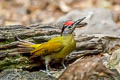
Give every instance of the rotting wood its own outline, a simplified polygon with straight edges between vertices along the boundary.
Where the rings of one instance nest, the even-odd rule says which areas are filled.
[[[37,43],[41,43],[47,41],[53,37],[57,36],[59,35],[61,30],[57,27],[59,26],[48,24],[46,25],[34,24],[36,25],[32,25],[27,27],[21,25],[17,26],[16,25],[12,26],[2,27],[0,29],[0,59],[2,58],[4,61],[4,58],[12,56],[18,56],[16,55],[20,53],[17,50],[17,44],[19,44],[19,40],[18,42],[15,37],[17,35],[20,39],[29,41],[32,42],[30,41]],[[96,54],[109,52],[109,50],[113,48],[117,45],[120,45],[120,38],[119,36],[105,35],[79,35],[79,37],[76,37],[77,44],[76,49],[76,50],[69,55],[68,56],[66,59],[68,61],[74,60],[82,56],[87,55],[92,55]],[[6,41],[8,42],[5,42]]]

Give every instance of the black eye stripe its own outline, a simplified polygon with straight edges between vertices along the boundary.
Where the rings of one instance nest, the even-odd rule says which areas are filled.
[[[67,26],[64,25],[62,28],[61,32],[62,34],[64,30]]]
[[[63,26],[62,30],[63,30],[68,26]]]

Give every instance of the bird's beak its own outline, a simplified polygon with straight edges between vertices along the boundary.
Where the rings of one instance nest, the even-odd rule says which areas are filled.
[[[86,22],[82,22],[86,17],[81,18],[83,19],[78,19],[78,20],[74,22],[73,27],[73,32],[76,27],[78,28],[83,27],[88,24]]]
[[[82,22],[82,23],[77,24],[77,28],[80,28],[85,26],[86,25],[88,24],[86,22]]]
[[[77,19],[79,20],[75,21],[73,25],[80,27],[82,27],[88,24],[86,22],[82,22],[86,17],[81,18],[83,19]]]

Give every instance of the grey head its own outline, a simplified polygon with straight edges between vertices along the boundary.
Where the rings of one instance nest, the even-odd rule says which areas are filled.
[[[78,28],[83,27],[87,24],[86,22],[82,22],[86,17],[81,18],[83,19],[79,19],[76,21],[71,21],[73,20],[67,21],[65,22],[62,29],[61,34],[61,36],[65,35],[72,34],[76,27],[80,27]]]

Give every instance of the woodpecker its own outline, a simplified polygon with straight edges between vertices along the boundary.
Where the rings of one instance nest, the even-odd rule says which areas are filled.
[[[81,22],[85,19],[85,17],[76,21],[71,21],[73,20],[67,21],[65,22],[61,31],[61,35],[57,37],[52,38],[52,39],[47,42],[40,44],[33,44],[26,42],[22,42],[21,45],[18,46],[24,46],[28,48],[32,48],[34,49],[29,51],[32,56],[38,56],[42,57],[45,61],[46,69],[46,71],[49,75],[49,71],[48,66],[50,61],[54,59],[63,59],[62,64],[65,69],[64,60],[64,58],[74,50],[76,46],[76,40],[75,42],[73,31],[75,30],[76,26],[82,27],[86,25],[86,23],[85,22]]]

